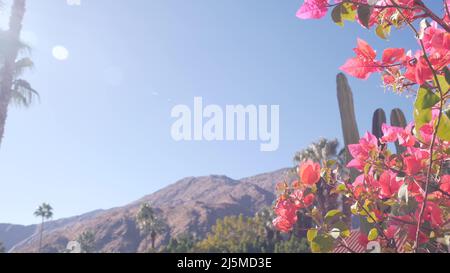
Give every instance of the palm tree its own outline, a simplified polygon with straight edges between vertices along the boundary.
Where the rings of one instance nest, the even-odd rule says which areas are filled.
[[[295,154],[294,161],[297,163],[302,162],[306,160],[310,160],[321,163],[328,160],[332,159],[341,161],[340,155],[336,152],[338,151],[339,143],[336,139],[332,140],[324,139],[326,138],[321,138],[316,142],[312,143],[309,147],[300,151]]]
[[[148,236],[150,236],[151,242],[151,247],[154,251],[155,245],[156,237],[165,230],[165,224],[161,219],[157,217],[155,212],[148,202],[141,205],[141,206],[137,214],[136,219],[137,224],[142,233],[145,237],[145,250],[149,249],[148,248]]]
[[[0,145],[3,138],[9,105],[13,102],[22,106],[29,106],[37,93],[27,81],[19,78],[24,70],[33,66],[33,63],[30,58],[20,58],[23,52],[29,48],[20,41],[20,37],[22,28],[22,23],[26,8],[26,0],[14,0],[11,10],[8,30],[0,30]]]
[[[35,216],[37,217],[41,217],[42,222],[41,223],[40,233],[39,246],[39,252],[41,252],[42,244],[42,239],[43,235],[44,227],[45,220],[52,218],[53,214],[53,209],[49,204],[45,203],[41,204],[34,213]]]

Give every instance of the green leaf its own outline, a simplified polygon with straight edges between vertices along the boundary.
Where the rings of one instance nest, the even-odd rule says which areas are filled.
[[[342,3],[341,6],[341,16],[343,20],[351,21],[355,21],[356,13],[356,9],[354,9],[354,5],[351,3]]]
[[[316,229],[309,229],[307,233],[307,240],[310,242],[312,242],[315,238],[317,236],[318,230]]]
[[[445,67],[444,69],[444,73],[447,84],[450,84],[450,71],[448,67]]]
[[[334,246],[334,240],[331,236],[327,235],[318,235],[311,243],[311,251],[317,253],[317,252],[324,253],[330,252],[333,250]]]
[[[447,80],[447,72],[445,72],[445,75],[439,75],[437,76],[439,83],[439,85],[441,88],[443,95],[446,95],[448,93],[449,89],[449,84]],[[448,69],[447,70],[448,72]]]
[[[342,5],[340,4],[336,6],[332,9],[331,15],[333,22],[340,26],[344,26],[341,14],[342,10]]]
[[[348,229],[346,230],[345,230],[341,232],[341,236],[344,238],[346,238],[350,237],[351,233],[349,229]]]
[[[423,125],[428,123],[431,121],[432,117],[431,109],[427,109],[423,110],[416,108],[414,110],[414,119],[416,128],[415,129],[417,133]]]
[[[375,30],[376,34],[376,35],[382,39],[387,39],[391,31],[391,26],[389,25],[383,25],[381,24],[377,26]]]
[[[434,93],[426,88],[422,87],[421,87],[418,92],[415,104],[416,108],[423,110],[430,108],[437,104],[440,100],[439,96]]]
[[[423,125],[429,123],[432,117],[431,108],[433,106],[439,101],[439,97],[437,95],[425,88],[421,87],[418,91],[416,99],[414,106],[414,122],[415,120],[416,131],[420,130]]]
[[[339,210],[330,210],[330,212],[329,210],[325,216],[325,220],[326,222],[330,222],[332,220],[336,217],[339,217],[345,215]]]
[[[375,212],[370,212],[370,213],[367,217],[367,219],[366,217],[368,223],[375,223],[375,222],[377,219]]]
[[[339,184],[333,191],[332,189],[332,193],[345,193],[347,190],[346,186],[343,184]]]
[[[340,231],[340,235],[345,238],[350,236],[350,230],[346,223],[342,221],[340,221],[334,224],[333,223],[333,227],[339,230]]]
[[[378,237],[378,230],[375,228],[373,228],[369,231],[368,238],[369,241],[373,241],[377,239]]]
[[[450,110],[448,110],[444,112],[441,118],[440,123],[438,130],[437,135],[440,139],[446,141],[450,141]]]
[[[367,28],[369,28],[369,22],[372,11],[372,8],[366,5],[359,5],[357,11],[358,17],[362,25],[366,27]]]
[[[311,252],[314,253],[318,253],[322,252],[320,250],[320,245],[314,242],[311,242],[310,244],[311,248]]]

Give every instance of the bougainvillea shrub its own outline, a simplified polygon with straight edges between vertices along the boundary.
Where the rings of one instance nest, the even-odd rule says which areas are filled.
[[[395,127],[384,124],[382,128],[383,136],[379,138],[367,132],[358,143],[346,147],[353,158],[345,168],[358,170],[359,175],[351,177],[335,161],[317,162],[307,161],[300,163],[297,169],[298,178],[292,183],[280,182],[277,188],[279,196],[274,209],[277,217],[272,223],[279,231],[291,232],[299,218],[299,212],[308,215],[314,224],[306,233],[312,252],[329,252],[339,246],[353,252],[346,241],[352,231],[349,218],[358,219],[360,244],[378,243],[382,252],[448,252],[450,236],[450,110],[448,100],[450,96],[449,88],[450,78],[450,0],[434,0],[434,4],[439,3],[441,10],[431,9],[428,4],[432,1],[410,0],[355,0],[349,1],[305,0],[296,14],[301,19],[319,19],[329,14],[335,23],[342,26],[345,21],[354,21],[368,29],[373,29],[375,34],[384,40],[388,37],[392,28],[411,32],[418,42],[411,48],[385,48],[380,55],[365,41],[358,38],[354,50],[355,55],[347,60],[339,69],[359,79],[366,79],[375,73],[379,74],[384,85],[391,91],[415,96],[413,121],[405,128]],[[344,209],[322,210],[316,199],[317,182],[325,183],[332,188],[329,194],[343,196],[343,206],[350,208],[351,215],[344,213]],[[389,149],[394,142],[403,147],[400,154]]]

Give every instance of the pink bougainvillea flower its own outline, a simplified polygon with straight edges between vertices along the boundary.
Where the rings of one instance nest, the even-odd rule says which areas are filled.
[[[303,4],[298,11],[297,10],[296,16],[301,19],[319,19],[325,16],[328,10],[328,4],[329,0],[305,0]]]
[[[314,194],[308,194],[305,196],[303,190],[295,190],[290,196],[294,203],[298,209],[305,208],[306,208],[312,205],[315,199],[315,198]]]
[[[287,218],[281,217],[279,216],[274,219],[272,223],[274,227],[278,230],[282,232],[287,233],[291,231],[293,227],[293,223],[290,222]]]
[[[412,147],[408,147],[406,154],[407,155],[403,157],[403,160],[405,168],[405,173],[411,176],[416,174],[420,172],[425,166],[426,165],[426,161],[429,157],[429,155],[428,151]]]
[[[372,73],[381,71],[380,64],[379,62],[375,60],[376,56],[376,52],[373,49],[368,43],[363,40],[358,38],[357,43],[357,48],[353,49],[357,56],[346,61],[344,65],[340,67],[341,70],[355,77],[362,79],[367,79]]]
[[[407,235],[407,239],[410,241],[414,242],[416,238],[416,235],[417,229],[416,225],[408,225]],[[419,243],[422,244],[427,243],[429,239],[428,239],[427,235],[420,231],[419,234]]]
[[[388,143],[397,141],[399,133],[403,131],[403,128],[399,127],[391,126],[384,123],[382,125],[383,138],[382,136],[381,141],[384,143]]]
[[[422,54],[419,50],[414,57],[407,55],[406,60],[406,72],[404,76],[409,80],[418,84],[421,85],[427,81],[432,79],[433,75],[432,71],[428,65],[427,61],[426,60],[422,55]]]
[[[416,197],[416,201],[420,201],[420,198],[423,198],[423,192],[424,192],[422,188],[416,183],[412,180],[407,178],[406,180],[408,185],[408,192],[410,196]]]
[[[394,225],[390,225],[385,231],[385,234],[388,239],[392,239],[395,238],[396,235],[398,230],[398,226]]]
[[[354,168],[360,170],[364,169],[365,162],[366,158],[367,160],[368,154],[362,149],[361,145],[357,144],[349,144],[348,147],[350,153],[354,159],[351,160],[347,165],[348,168]]]
[[[320,180],[320,176],[321,168],[320,164],[312,162],[313,161],[309,160],[301,164],[301,165],[299,169],[299,175],[301,180],[303,184],[307,185],[311,185],[310,186],[315,184]]]
[[[364,137],[360,140],[358,144],[354,144],[348,145],[348,148],[350,153],[354,159],[348,163],[347,167],[362,170],[365,164],[365,162],[368,158],[370,153],[378,152],[378,139],[371,133],[367,132]]]
[[[369,132],[367,132],[361,140],[360,138],[360,144],[363,149],[368,152],[373,151],[377,151],[378,149],[378,140],[376,136]]]
[[[440,190],[443,190],[441,191],[448,193],[446,194],[450,194],[450,175],[446,175],[442,176],[440,184]]]
[[[310,193],[311,194],[306,195],[303,200],[304,207],[306,208],[312,205],[315,199],[315,198],[314,194]]]
[[[383,124],[382,127],[383,136],[380,140],[384,143],[394,142],[398,140],[400,145],[406,146],[407,147],[411,147],[415,145],[416,141],[416,139],[412,133],[412,129],[414,125],[415,124],[411,123],[404,129],[400,127],[390,126],[386,124]]]
[[[420,135],[422,138],[423,142],[430,144],[432,140],[434,129],[433,125],[429,123],[430,124],[425,124],[421,127],[419,131]]]
[[[423,217],[423,221],[428,221],[433,227],[437,227],[443,224],[444,223],[442,209],[435,203],[430,201],[428,202],[427,202]],[[415,215],[417,220],[419,218],[420,210],[416,210],[416,214]]]
[[[450,50],[450,33],[446,32],[444,29],[439,28],[436,22],[434,22],[430,24],[432,25],[423,30],[423,36],[422,41],[426,50],[428,53],[432,53],[436,51],[440,51],[442,50],[446,51]]]
[[[412,133],[412,129],[414,125],[413,123],[410,123],[405,129],[400,131],[398,135],[398,140],[400,145],[407,147],[411,147],[415,145],[416,141],[416,139]]]
[[[384,75],[383,73],[383,77],[382,79],[384,84],[386,85],[390,85],[394,83],[396,79],[392,74],[385,73]]]
[[[301,208],[303,205],[303,194],[304,194],[303,190],[298,189],[294,191],[290,196],[294,203],[297,208]]]
[[[439,71],[440,70],[441,70],[449,65],[450,65],[450,49],[445,49],[447,50],[436,50],[432,53],[429,55],[429,59],[434,69]]]
[[[378,180],[381,190],[379,195],[383,198],[390,198],[397,194],[400,187],[402,183],[401,181],[397,181],[395,173],[394,173],[390,171],[386,171],[381,174],[379,181]]]
[[[275,213],[278,217],[273,221],[273,225],[279,230],[283,232],[288,232],[290,231],[297,220],[297,212],[298,208],[296,206],[294,202],[289,199],[281,199],[283,200],[278,200],[276,205],[275,208]]]
[[[422,165],[421,160],[416,158],[412,156],[404,157],[405,171],[408,175],[414,175],[418,173],[422,168]]]
[[[441,208],[434,202],[427,202],[426,210],[424,219],[430,221],[432,225],[433,226],[437,227],[442,225],[444,222],[443,217],[443,213]]]
[[[360,175],[359,175],[351,185],[348,185],[348,186],[351,190],[353,194],[356,198],[359,198],[360,194],[364,192],[365,190],[365,185],[364,180],[365,182],[365,178],[364,174]]]
[[[383,51],[382,60],[383,65],[392,65],[397,63],[402,62],[405,56],[405,50],[402,48],[388,48]]]
[[[275,207],[275,213],[279,216],[284,217],[290,219],[295,218],[296,216],[297,209],[294,203],[289,199],[284,199],[278,201]]]

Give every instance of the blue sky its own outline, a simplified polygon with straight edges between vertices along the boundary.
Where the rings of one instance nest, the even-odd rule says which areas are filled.
[[[37,67],[25,76],[41,94],[41,101],[28,109],[10,108],[4,142],[0,150],[1,222],[28,224],[38,221],[31,215],[38,204],[48,202],[54,206],[56,218],[66,217],[97,209],[123,205],[187,176],[225,174],[235,179],[290,166],[294,152],[320,137],[341,138],[340,121],[335,89],[335,79],[338,69],[353,52],[357,36],[367,40],[380,52],[385,47],[404,46],[417,47],[409,31],[394,32],[389,42],[380,40],[370,31],[348,22],[344,28],[334,25],[330,19],[302,21],[294,16],[302,0],[216,0],[128,0],[81,0],[81,6],[68,6],[65,0],[29,1],[24,28],[24,36],[33,46],[32,57]],[[169,133],[173,121],[169,113],[176,104],[192,105],[194,96],[202,96],[205,104],[280,104],[280,147],[276,152],[260,153],[258,142],[174,142]],[[378,75],[373,75],[368,81],[350,79],[354,93],[360,132],[371,129],[372,112],[382,106],[387,112],[399,106],[411,117],[411,99],[383,91]],[[59,61],[52,57],[52,48],[57,45],[66,46],[70,55],[66,61]]]

